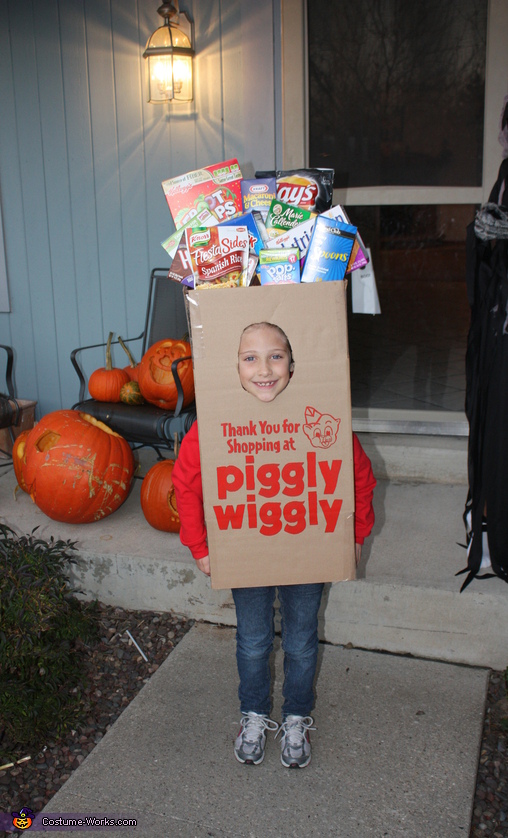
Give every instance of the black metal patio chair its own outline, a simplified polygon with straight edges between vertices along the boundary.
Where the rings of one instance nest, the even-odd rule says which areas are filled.
[[[183,408],[184,393],[178,374],[178,364],[187,359],[183,358],[173,362],[172,369],[178,394],[177,404],[174,411],[159,408],[150,404],[135,405],[86,399],[87,381],[78,359],[80,352],[107,346],[106,342],[74,349],[71,353],[71,361],[80,381],[79,400],[72,408],[88,413],[124,437],[135,448],[152,447],[162,459],[161,449],[166,449],[176,458],[179,444],[196,419],[195,402]],[[181,284],[168,278],[168,268],[156,268],[151,271],[144,331],[136,337],[123,339],[125,343],[141,342],[140,358],[149,347],[159,340],[171,338],[180,339],[187,335],[188,329],[183,288]]]
[[[14,358],[12,347],[0,344],[0,349],[4,349],[7,355],[5,373],[5,382],[8,394],[0,393],[0,430],[8,429],[8,433],[10,437],[10,442],[14,442],[15,436],[13,431],[13,427],[19,425],[21,418],[21,408],[16,398],[12,375]],[[0,443],[0,450],[3,455],[10,456],[10,452],[5,450]]]

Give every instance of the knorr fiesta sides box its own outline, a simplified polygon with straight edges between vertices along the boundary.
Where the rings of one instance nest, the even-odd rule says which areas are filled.
[[[199,287],[187,295],[192,340],[204,500],[213,588],[341,581],[355,578],[353,457],[345,282],[309,283],[230,288],[219,293]],[[252,352],[240,352],[246,334],[255,342],[261,334],[283,343],[291,358],[291,372],[284,381],[251,381],[243,363]]]

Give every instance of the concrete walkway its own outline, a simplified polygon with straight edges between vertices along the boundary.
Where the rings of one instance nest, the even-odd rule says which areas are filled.
[[[239,723],[234,629],[195,625],[84,762],[46,807],[45,816],[75,813],[137,818],[137,829],[124,828],[123,832],[148,838],[298,838],[330,836],[344,838],[456,838],[469,833],[488,672],[484,670],[324,645],[321,650],[311,765],[297,772],[282,767],[278,743],[270,735],[264,763],[256,767],[242,766],[234,759],[232,745]],[[280,719],[281,651],[275,657],[274,718]],[[56,830],[55,835],[79,835],[83,832]],[[104,835],[98,829],[85,834]]]

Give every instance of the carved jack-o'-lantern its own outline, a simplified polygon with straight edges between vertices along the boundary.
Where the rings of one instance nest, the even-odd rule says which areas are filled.
[[[23,471],[24,480],[33,501],[49,517],[58,521],[73,523],[86,523],[102,519],[116,510],[124,501],[128,494],[134,470],[134,458],[130,447],[125,439],[91,416],[71,410],[61,410],[45,415],[30,432],[25,441],[25,465]]]
[[[172,477],[174,462],[170,460],[162,460],[154,464],[147,473],[143,480],[141,490],[141,505],[144,516],[150,525],[156,529],[168,532],[180,532],[180,521],[176,503]]]
[[[143,396],[147,401],[159,407],[173,411],[177,405],[178,393],[172,369],[173,362],[184,357],[189,359],[178,364],[177,373],[182,385],[184,396],[183,406],[190,404],[194,398],[194,383],[190,344],[186,341],[166,339],[157,342],[148,349],[140,362],[138,380],[140,389]]]
[[[26,465],[26,441],[31,430],[23,430],[16,438],[13,443],[12,460],[15,475],[19,486],[23,491],[28,492],[29,490],[26,484],[24,472]]]

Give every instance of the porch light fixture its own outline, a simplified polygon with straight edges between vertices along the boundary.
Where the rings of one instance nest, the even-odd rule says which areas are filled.
[[[148,103],[177,102],[188,102],[193,100],[193,23],[185,12],[180,12],[178,0],[174,2],[163,2],[157,10],[164,20],[164,25],[157,29],[149,38],[143,56],[147,61],[148,93]]]

